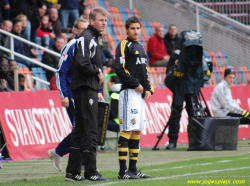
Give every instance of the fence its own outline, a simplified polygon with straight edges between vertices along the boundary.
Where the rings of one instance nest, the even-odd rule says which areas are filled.
[[[53,55],[60,57],[60,54],[50,50],[46,48],[29,41],[13,34],[1,29],[0,28],[0,33],[3,34],[4,34],[10,37],[10,49],[6,48],[2,46],[0,46],[0,50],[10,53],[11,60],[12,58],[13,60],[15,55],[16,56],[31,62],[39,66],[51,71],[56,72],[57,69],[56,69],[38,61],[25,56],[21,54],[14,51],[14,39],[20,40],[21,41],[29,45],[33,46],[37,48],[45,51]],[[34,75],[32,78],[37,81],[39,81],[48,85],[49,85],[49,82],[43,80],[38,78],[34,78]],[[18,84],[17,82],[18,80],[16,75],[14,80],[15,84],[15,91],[18,91]]]

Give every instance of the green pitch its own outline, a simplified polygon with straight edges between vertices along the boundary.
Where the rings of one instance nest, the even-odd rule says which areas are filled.
[[[237,151],[187,151],[187,145],[180,145],[177,150],[167,151],[162,146],[159,151],[153,151],[150,149],[141,149],[139,156],[138,167],[141,171],[151,175],[154,177],[149,179],[129,180],[117,180],[118,166],[118,156],[116,151],[107,152],[98,154],[98,168],[103,176],[109,178],[109,181],[97,182],[84,181],[82,182],[64,182],[66,163],[67,165],[67,157],[63,158],[63,172],[57,172],[52,165],[51,160],[46,158],[44,159],[16,162],[4,162],[4,167],[0,171],[0,185],[3,186],[7,185],[30,186],[51,186],[92,185],[103,185],[126,186],[130,184],[134,186],[167,186],[216,185],[223,185],[250,186],[250,148],[249,141],[239,141]]]

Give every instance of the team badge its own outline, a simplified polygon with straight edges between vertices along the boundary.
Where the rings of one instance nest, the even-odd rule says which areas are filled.
[[[136,50],[135,54],[139,54],[140,53]]]
[[[122,118],[121,120],[120,118],[119,123],[122,124],[123,122]]]
[[[92,98],[89,100],[89,104],[92,105],[93,105],[94,101]]]
[[[131,124],[135,125],[136,123],[136,119],[134,117],[131,121]]]

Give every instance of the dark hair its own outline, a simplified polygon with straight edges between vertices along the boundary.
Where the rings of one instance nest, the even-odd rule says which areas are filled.
[[[135,16],[132,17],[128,18],[126,21],[126,25],[125,25],[127,29],[129,28],[130,24],[135,23],[139,23],[141,28],[141,20]]]
[[[74,27],[78,29],[79,27],[80,22],[84,23],[88,23],[88,21],[87,20],[83,18],[81,18],[77,19],[74,23]]]
[[[227,75],[232,74],[236,75],[235,71],[233,69],[227,68],[226,70],[225,68],[224,77],[224,79]]]
[[[26,77],[22,74],[18,74],[18,79],[24,78]]]
[[[21,20],[17,18],[14,18],[12,21],[13,25],[13,27],[16,23],[21,22]]]
[[[115,84],[120,83],[120,78],[117,76],[111,76],[110,78],[110,82],[115,83]]]

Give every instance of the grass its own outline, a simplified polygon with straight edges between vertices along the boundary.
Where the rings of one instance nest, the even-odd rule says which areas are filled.
[[[134,186],[156,186],[174,186],[197,185],[234,185],[241,186],[250,185],[250,161],[248,141],[240,141],[238,145],[238,151],[186,151],[187,146],[178,146],[178,150],[174,151],[167,151],[163,148],[158,151],[153,151],[150,149],[142,149],[139,160],[138,165],[142,172],[152,175],[153,178],[149,179],[131,180],[118,180],[117,175],[118,169],[117,152],[102,153],[98,154],[98,168],[100,169],[103,176],[109,178],[109,181],[99,182],[92,182],[88,181],[78,182],[64,182],[65,170],[58,172],[54,170],[49,159],[43,159],[19,162],[12,162],[4,163],[4,167],[0,171],[0,186],[16,186],[49,186],[94,185],[106,185],[123,186],[131,184]],[[66,167],[67,161],[67,156],[63,160],[63,166]],[[233,181],[237,181],[237,183],[233,183]]]

